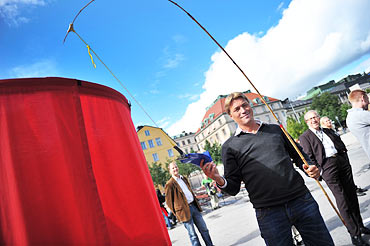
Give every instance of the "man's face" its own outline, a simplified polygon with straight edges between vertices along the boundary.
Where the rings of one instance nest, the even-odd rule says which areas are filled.
[[[306,122],[309,127],[314,129],[317,130],[319,129],[320,125],[320,118],[315,112],[311,112],[306,115]]]
[[[332,128],[332,123],[330,119],[329,118],[325,118],[324,120],[323,118],[322,127],[327,128]]]
[[[253,111],[251,107],[247,101],[243,98],[237,98],[232,101],[230,105],[230,117],[240,126],[246,126],[252,122],[254,122],[253,113]]]
[[[179,175],[179,170],[177,165],[175,164],[177,163],[171,163],[169,166],[169,171],[172,176],[174,176],[178,177]]]

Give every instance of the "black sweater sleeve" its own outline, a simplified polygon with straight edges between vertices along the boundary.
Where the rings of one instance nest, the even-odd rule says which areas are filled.
[[[225,143],[222,147],[222,160],[224,164],[227,163],[227,165],[224,165],[224,177],[227,181],[227,186],[224,188],[222,190],[231,195],[235,195],[240,191],[240,187],[242,178],[235,155],[231,152],[234,150],[228,146],[228,143]]]

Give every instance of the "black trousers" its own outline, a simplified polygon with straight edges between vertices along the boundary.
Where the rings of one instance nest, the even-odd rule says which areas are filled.
[[[356,187],[354,183],[352,171],[350,164],[348,160],[345,156],[338,155],[335,157],[327,158],[322,166],[323,171],[322,173],[322,177],[325,181],[332,192],[336,200],[337,207],[346,224],[346,227],[352,237],[353,236],[360,235],[360,227],[364,227],[360,212],[358,198],[356,192]]]

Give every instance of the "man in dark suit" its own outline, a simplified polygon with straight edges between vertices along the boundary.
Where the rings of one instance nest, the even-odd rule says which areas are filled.
[[[299,138],[300,143],[304,151],[310,158],[312,162],[318,166],[322,177],[325,181],[335,197],[338,209],[345,222],[347,229],[350,233],[353,245],[368,245],[363,239],[361,234],[370,234],[370,230],[364,226],[360,213],[358,199],[356,193],[356,188],[353,179],[352,170],[347,157],[346,159],[346,148],[340,137],[328,129],[324,129],[320,128],[320,118],[317,112],[313,110],[311,110],[306,113],[304,117],[309,129],[304,132]]]
[[[343,146],[343,155],[348,161],[349,163],[349,159],[347,154],[347,150],[345,146],[337,132],[334,129],[333,131],[333,126],[331,121],[327,116],[323,116],[320,120],[320,124],[323,129],[326,128],[330,133],[334,134],[340,138],[337,138],[337,139],[341,146]],[[369,189],[364,189],[356,185],[356,192],[358,196],[363,196],[367,194],[365,192]]]

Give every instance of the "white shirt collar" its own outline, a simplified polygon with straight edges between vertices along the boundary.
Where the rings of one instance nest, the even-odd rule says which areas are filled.
[[[321,132],[322,130],[322,129],[320,126],[318,130],[317,130],[313,128],[309,127],[310,130],[314,133]]]
[[[235,132],[234,136],[237,136],[241,134],[242,132],[247,133],[254,134],[254,133],[244,130],[243,130],[238,126]],[[262,125],[263,124],[267,124],[261,121],[262,120],[255,119],[255,121],[259,126],[256,132],[258,132],[260,128]]]

